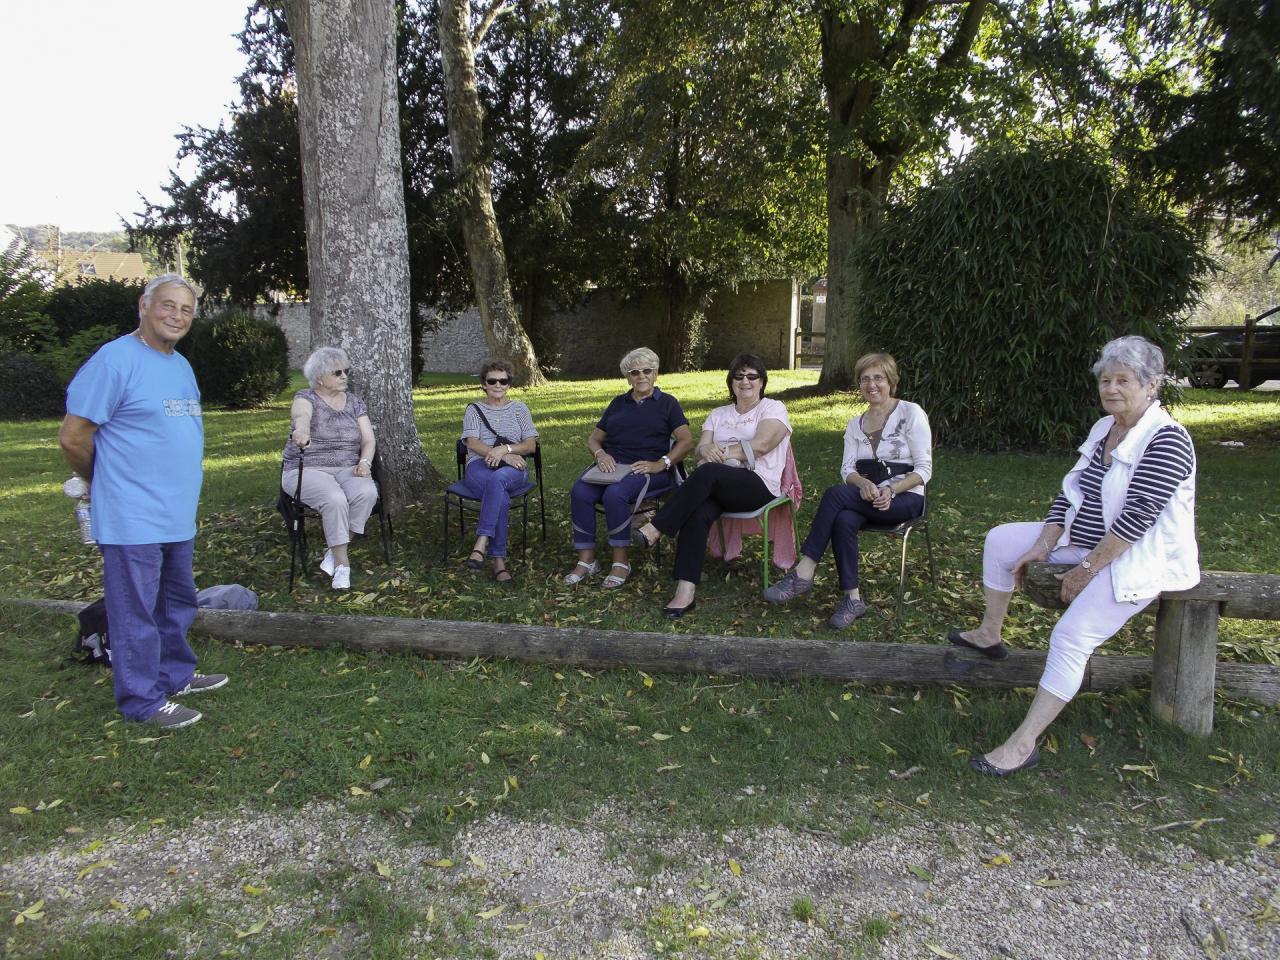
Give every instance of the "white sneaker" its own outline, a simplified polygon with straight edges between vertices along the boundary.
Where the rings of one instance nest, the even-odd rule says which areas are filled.
[[[332,588],[335,590],[346,590],[350,588],[350,581],[351,567],[344,565],[335,566],[332,579]]]
[[[328,548],[320,564],[320,568],[326,575],[333,576],[335,572],[335,564],[332,550]]]

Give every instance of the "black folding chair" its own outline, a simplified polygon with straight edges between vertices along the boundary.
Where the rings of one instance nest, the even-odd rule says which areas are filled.
[[[900,618],[904,595],[908,541],[913,531],[920,530],[924,535],[928,556],[931,587],[936,587],[936,569],[929,531],[928,516],[928,496],[925,492],[922,514],[896,524],[879,525],[869,524],[862,528],[861,533],[873,533],[901,537],[901,546],[899,580],[895,618]]]
[[[301,500],[302,480],[305,458],[305,449],[299,460],[298,480],[294,492],[290,494],[281,487],[278,493],[276,507],[284,520],[290,541],[289,593],[293,590],[296,571],[300,568],[303,577],[309,577],[306,523],[307,517],[319,521],[319,514]],[[385,508],[381,492],[382,469],[380,456],[375,453],[371,469],[371,476],[378,490],[378,498],[373,511],[378,518],[385,562],[390,563],[390,549],[393,533],[392,519]]]
[[[480,500],[472,494],[462,481],[465,473],[468,451],[464,439],[458,439],[455,448],[458,481],[447,487],[442,496],[443,516],[443,538],[444,542],[443,559],[447,560],[450,554],[450,511],[456,504],[459,524],[459,540],[465,536],[465,516],[469,513],[479,516]],[[527,531],[529,498],[536,493],[540,517],[542,542],[546,539],[545,503],[543,491],[543,470],[540,444],[536,439],[534,451],[524,459],[533,463],[535,479],[528,482],[525,487],[510,496],[512,507],[520,506],[521,512],[521,552],[527,555]]]

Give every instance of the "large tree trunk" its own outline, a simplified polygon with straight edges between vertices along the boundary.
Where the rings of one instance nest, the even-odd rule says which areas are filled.
[[[884,80],[909,50],[922,17],[929,15],[927,0],[904,0],[900,16],[889,20],[889,35],[883,35],[874,13],[855,14],[846,4],[828,1],[821,9],[822,74],[828,109],[827,176],[828,236],[828,287],[825,353],[820,385],[830,390],[853,386],[853,366],[859,354],[876,345],[865,343],[859,334],[857,316],[863,283],[861,273],[853,254],[864,235],[879,221],[894,172],[916,143],[914,131],[937,122],[968,81],[959,67],[967,60],[989,0],[967,0],[950,40],[939,55],[931,80],[922,82],[910,101],[896,103],[897,115],[886,116]]]
[[[313,344],[338,346],[348,353],[353,369],[353,386],[367,401],[384,467],[382,494],[392,512],[420,499],[440,479],[423,452],[413,416],[409,278],[399,132],[394,8],[381,0],[285,0],[286,18],[295,47]]]
[[[475,81],[474,54],[470,31],[469,4],[466,0],[440,0],[439,35],[448,117],[449,137],[454,168],[464,199],[462,227],[473,277],[477,305],[490,352],[509,359],[515,367],[517,382],[538,385],[544,382],[531,341],[519,324],[509,283],[505,253],[492,202],[492,174],[483,152],[483,116]]]

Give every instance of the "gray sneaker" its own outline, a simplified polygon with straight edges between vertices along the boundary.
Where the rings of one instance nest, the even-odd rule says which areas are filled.
[[[786,603],[802,595],[810,593],[813,589],[814,583],[813,579],[806,580],[798,577],[794,571],[789,572],[780,580],[763,591],[763,598],[770,603]]]
[[[177,697],[189,694],[206,692],[218,689],[226,685],[229,679],[226,674],[216,674],[206,675],[196,672],[189,683],[182,689],[170,695],[173,697]]]
[[[144,722],[148,725],[155,726],[165,730],[171,730],[186,727],[197,723],[203,715],[197,711],[172,701],[167,701],[161,707]]]
[[[866,604],[860,599],[850,597],[846,595],[841,600],[827,622],[829,628],[839,630],[847,628],[857,619],[865,614],[867,609]]]

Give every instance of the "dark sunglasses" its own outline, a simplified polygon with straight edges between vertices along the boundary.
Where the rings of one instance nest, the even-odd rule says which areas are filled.
[[[345,377],[350,375],[350,368],[345,369],[338,369],[331,372],[335,376],[341,376]]]
[[[485,378],[485,383],[489,385],[508,385],[510,382],[510,378],[504,377],[502,378]]]
[[[761,379],[761,375],[757,373],[737,373],[732,375],[732,380],[739,381],[748,380],[753,382]]]
[[[634,377],[637,376],[651,376],[654,372],[654,368],[638,368],[628,371],[628,376]]]

